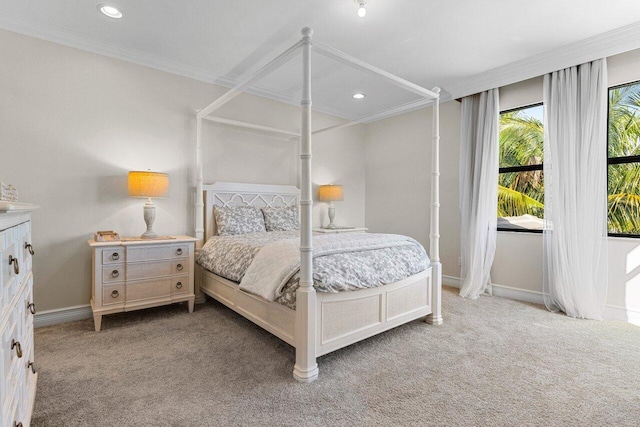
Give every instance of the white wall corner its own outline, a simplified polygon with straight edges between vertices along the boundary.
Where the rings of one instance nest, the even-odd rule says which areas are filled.
[[[76,306],[59,309],[49,310],[36,313],[34,317],[34,327],[37,328],[75,321],[92,318],[92,311],[90,305],[82,305],[80,306]]]

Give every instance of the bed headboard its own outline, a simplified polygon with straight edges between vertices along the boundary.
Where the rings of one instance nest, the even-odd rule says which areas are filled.
[[[271,185],[224,182],[215,182],[217,183],[203,185],[204,194],[205,242],[212,236],[217,234],[217,229],[213,212],[213,206],[227,207],[238,206],[270,207],[278,207],[297,206],[299,203],[299,190],[296,186],[282,185]]]

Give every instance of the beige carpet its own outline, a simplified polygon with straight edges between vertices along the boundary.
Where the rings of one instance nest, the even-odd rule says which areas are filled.
[[[640,327],[620,322],[576,320],[547,312],[543,308],[505,299],[484,297],[476,301],[460,299],[451,288],[444,291],[444,325],[437,327],[417,321],[318,359],[321,377],[314,384],[298,384],[291,378],[295,352],[291,347],[214,301],[197,307],[190,316],[184,304],[104,317],[102,333],[95,333],[90,319],[36,330],[36,359],[40,374],[33,422],[35,426],[192,426],[268,425],[287,426],[310,425],[581,425],[640,425]]]

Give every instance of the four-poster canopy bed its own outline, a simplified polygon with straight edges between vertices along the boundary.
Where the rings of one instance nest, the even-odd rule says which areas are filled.
[[[279,303],[245,291],[234,282],[209,271],[201,265],[196,266],[196,295],[207,294],[296,348],[296,359],[293,375],[297,381],[310,382],[318,377],[317,357],[397,326],[425,316],[428,323],[441,325],[441,267],[439,252],[439,89],[428,90],[363,62],[327,46],[311,41],[312,30],[304,27],[301,40],[259,70],[252,76],[197,113],[196,175],[197,189],[195,206],[198,247],[217,234],[214,210],[232,206],[283,207],[300,206],[299,246],[296,243],[296,258],[299,249],[299,286],[295,292],[295,310]],[[430,248],[425,269],[393,283],[352,292],[317,292],[314,288],[312,221],[311,147],[312,135],[361,123],[369,122],[429,104],[433,105]],[[300,190],[293,186],[227,183],[203,184],[202,131],[203,119],[231,126],[300,138]],[[420,96],[419,100],[356,120],[314,131],[311,127],[311,48],[314,52],[367,73],[378,77]],[[218,109],[236,97],[258,80],[289,60],[298,50],[302,50],[303,83],[301,104],[302,114],[300,134],[270,127],[210,116]]]

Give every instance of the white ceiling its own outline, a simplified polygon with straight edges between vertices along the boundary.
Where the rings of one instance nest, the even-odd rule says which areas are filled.
[[[356,16],[357,4],[349,0],[0,0],[0,27],[41,38],[123,59],[206,81],[232,85],[299,40],[301,27],[313,27],[315,39],[427,88],[438,86],[458,97],[474,79],[493,75],[493,70],[515,62],[523,67],[528,58],[540,56],[549,51],[562,53],[562,47],[640,22],[640,2],[636,0],[605,1],[601,0],[368,0],[366,18]],[[397,88],[337,66],[328,60],[314,58],[314,106],[319,110],[350,118],[360,117],[400,103],[416,99],[414,95],[398,92]],[[300,95],[300,62],[295,60],[261,83],[259,92],[273,98],[293,102]],[[123,10],[125,18],[118,20],[109,19],[99,13],[96,6],[101,3],[114,4]],[[352,100],[351,93],[362,90],[369,96],[363,101]]]

